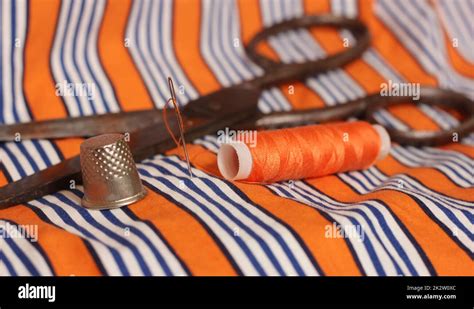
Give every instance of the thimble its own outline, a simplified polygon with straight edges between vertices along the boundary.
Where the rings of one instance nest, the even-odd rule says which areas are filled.
[[[82,205],[87,208],[94,209],[106,209],[115,208],[131,204],[141,199],[147,194],[142,184],[137,169],[127,142],[122,134],[106,134],[94,137],[88,139],[81,144],[80,151],[80,155],[84,192],[84,196],[82,200]]]

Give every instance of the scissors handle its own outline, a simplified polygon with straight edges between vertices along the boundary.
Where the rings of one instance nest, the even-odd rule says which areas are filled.
[[[464,95],[449,90],[424,86],[420,88],[420,96],[419,100],[414,100],[413,97],[405,96],[382,96],[378,93],[361,98],[339,105],[316,109],[308,109],[296,111],[278,112],[262,115],[256,119],[244,125],[244,127],[248,127],[254,124],[254,128],[269,129],[317,123],[321,123],[338,120],[342,120],[353,117],[365,119],[373,123],[378,123],[375,114],[381,109],[393,105],[412,102],[416,104],[421,103],[453,109],[465,118],[455,127],[446,130],[436,131],[403,131],[392,128],[386,128],[391,137],[392,141],[405,145],[420,146],[432,146],[445,144],[453,142],[453,138],[457,135],[459,139],[466,136],[474,131],[474,101]]]
[[[455,142],[468,135],[474,131],[474,101],[468,97],[460,93],[445,89],[424,86],[420,88],[420,95],[418,100],[408,96],[382,96],[378,95],[378,98],[373,98],[374,102],[368,105],[364,116],[369,122],[378,123],[375,116],[377,111],[386,107],[403,103],[411,102],[416,104],[421,103],[440,107],[457,111],[463,118],[457,126],[451,128],[438,131],[426,131],[410,130],[404,131],[393,128],[387,127],[386,128],[392,140],[403,145],[420,146],[436,146]]]
[[[367,28],[361,21],[340,16],[328,15],[309,15],[289,20],[276,24],[264,29],[253,37],[245,48],[247,54],[250,59],[264,69],[266,74],[248,82],[259,88],[267,88],[279,84],[297,80],[301,80],[311,75],[338,68],[360,57],[370,44],[370,34]],[[285,63],[277,62],[257,52],[259,44],[273,36],[286,32],[299,29],[307,29],[314,27],[332,27],[340,30],[345,29],[350,31],[356,42],[352,45],[339,52],[320,59],[308,61],[301,63]]]

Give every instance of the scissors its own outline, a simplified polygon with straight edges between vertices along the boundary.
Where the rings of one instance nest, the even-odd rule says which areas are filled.
[[[339,105],[315,109],[279,112],[264,114],[258,111],[257,105],[260,95],[264,89],[297,80],[303,80],[310,76],[341,67],[360,57],[370,44],[370,35],[366,26],[359,20],[330,15],[311,15],[285,21],[264,29],[253,37],[245,48],[248,57],[265,71],[263,75],[234,86],[222,89],[189,102],[181,111],[182,123],[185,129],[184,139],[191,140],[213,133],[225,127],[236,129],[268,129],[294,126],[338,120],[354,117],[377,123],[376,112],[391,105],[411,102],[429,104],[456,110],[465,117],[456,128],[433,132],[415,131],[402,131],[392,128],[386,128],[393,141],[403,145],[428,146],[450,143],[455,133],[460,138],[474,131],[474,101],[462,94],[443,89],[431,87],[421,87],[419,100],[406,96],[383,96],[377,93]],[[130,132],[129,145],[136,162],[176,147],[168,132],[178,132],[180,124],[176,118],[166,118],[167,130],[160,109],[148,110],[63,119],[1,126],[0,141],[13,141],[16,133],[20,133],[22,139],[39,138],[60,138],[76,136],[86,137],[105,133]],[[350,31],[355,40],[355,44],[325,58],[301,63],[279,63],[257,52],[259,44],[272,37],[289,31],[321,26]],[[79,156],[75,156],[43,170],[0,188],[0,209],[23,203],[65,189],[69,189],[70,181],[81,184],[81,170]]]

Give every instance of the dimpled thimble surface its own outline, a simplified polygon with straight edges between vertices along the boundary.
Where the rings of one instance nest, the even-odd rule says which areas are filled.
[[[115,208],[131,204],[141,199],[147,194],[142,184],[137,169],[127,142],[122,134],[105,134],[88,139],[81,144],[80,151],[80,155],[84,192],[84,196],[82,200],[82,205],[87,208],[94,209],[106,209]]]

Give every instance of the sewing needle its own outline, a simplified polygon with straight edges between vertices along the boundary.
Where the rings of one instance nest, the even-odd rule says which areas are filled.
[[[170,89],[171,98],[174,104],[175,112],[179,123],[180,139],[181,140],[187,163],[188,171],[191,179],[192,177],[193,179],[193,174],[191,168],[189,157],[186,146],[186,143],[184,137],[184,127],[182,119],[178,109],[179,107],[175,93],[174,84],[171,78],[172,77],[168,77],[169,91]]]

